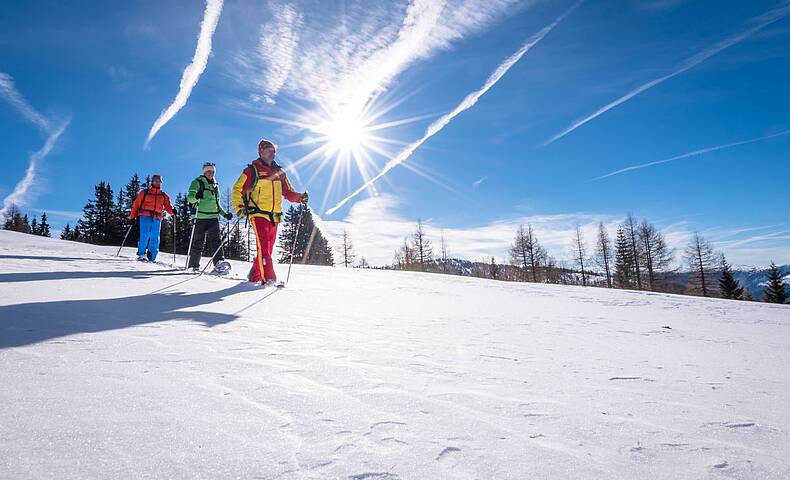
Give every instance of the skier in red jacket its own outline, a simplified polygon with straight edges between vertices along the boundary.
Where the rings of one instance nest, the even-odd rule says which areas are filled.
[[[161,190],[162,180],[161,175],[156,174],[151,177],[150,186],[140,191],[135,199],[129,219],[139,218],[140,234],[137,253],[139,261],[150,261],[155,262],[158,253],[160,240],[160,230],[164,212],[174,215],[169,196]],[[146,256],[146,247],[149,257]]]

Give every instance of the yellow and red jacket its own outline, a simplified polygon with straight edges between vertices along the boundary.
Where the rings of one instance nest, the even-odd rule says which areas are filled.
[[[242,173],[233,186],[232,195],[232,202],[237,212],[241,212],[250,217],[267,217],[272,223],[279,223],[282,216],[282,197],[296,204],[301,201],[301,194],[295,191],[290,183],[284,170],[274,163],[270,166],[265,165],[260,159],[256,159],[244,169]]]
[[[168,195],[159,188],[155,187],[149,187],[139,192],[132,207],[129,219],[133,219],[139,216],[147,216],[159,219],[163,219],[163,211],[167,211],[171,215],[175,215]]]

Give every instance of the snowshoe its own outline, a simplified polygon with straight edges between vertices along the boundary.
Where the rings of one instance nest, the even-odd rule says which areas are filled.
[[[211,273],[214,275],[225,275],[229,273],[231,269],[231,264],[223,259],[217,263]]]
[[[281,281],[271,280],[270,280],[263,282],[263,284],[262,284],[264,288],[276,288],[280,289],[285,287],[285,284]]]
[[[149,260],[146,255],[139,255],[137,258],[138,261],[143,262],[148,262]]]

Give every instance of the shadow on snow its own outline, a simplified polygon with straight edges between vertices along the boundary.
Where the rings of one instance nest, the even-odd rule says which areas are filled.
[[[198,306],[216,303],[229,296],[250,290],[245,284],[239,284],[214,292],[188,294],[184,292],[147,294],[122,298],[51,301],[0,306],[0,349],[28,345],[74,334],[100,332],[174,320],[183,320],[199,322],[208,327],[225,324],[239,318],[240,315],[193,310],[183,311]]]

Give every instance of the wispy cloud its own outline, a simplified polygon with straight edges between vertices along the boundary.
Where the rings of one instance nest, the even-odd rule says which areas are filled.
[[[51,151],[60,137],[67,127],[70,121],[67,120],[54,129],[47,139],[43,147],[30,155],[28,167],[25,175],[17,184],[12,192],[3,201],[3,206],[0,210],[0,215],[4,215],[12,205],[23,205],[27,202],[31,188],[36,178],[36,174],[38,163],[46,157]]]
[[[360,110],[371,98],[385,90],[397,76],[416,60],[428,58],[436,52],[451,47],[453,43],[489,26],[508,12],[533,4],[534,0],[412,0],[406,2],[364,2],[351,0],[340,10],[333,6],[297,1],[287,4],[277,3],[272,6],[272,18],[260,32],[259,44],[267,47],[237,52],[232,76],[242,85],[256,89],[251,95],[253,99],[265,99],[269,104],[274,96],[281,92],[319,104],[331,111],[342,109]],[[281,57],[283,61],[273,62],[275,57]],[[312,15],[302,15],[308,9]],[[282,33],[272,36],[273,31]]]
[[[549,139],[544,145],[550,144],[569,134],[578,128],[614,108],[628,101],[638,95],[702,63],[713,56],[726,49],[741,42],[760,30],[790,14],[790,6],[784,5],[767,12],[753,19],[749,22],[752,26],[741,32],[725,39],[687,59],[675,70],[667,74],[652,80],[632,90],[625,95],[602,107],[591,114],[574,122],[569,126]]]
[[[69,124],[70,119],[60,123],[56,128],[52,128],[52,121],[36,110],[17,89],[13,79],[9,74],[0,72],[0,96],[20,112],[24,118],[39,128],[48,137],[43,147],[30,155],[25,175],[16,185],[13,191],[4,198],[2,208],[0,208],[0,216],[5,215],[11,205],[23,205],[29,200],[29,196],[36,177],[37,164],[46,157],[54,147],[55,144]]]
[[[151,141],[160,129],[177,114],[179,110],[185,106],[194,88],[205,69],[212,49],[212,40],[223,6],[223,0],[207,0],[203,19],[201,25],[196,48],[192,61],[184,70],[177,95],[171,105],[166,108],[155,121],[149,133],[145,145],[145,149],[149,147]]]
[[[51,125],[49,120],[30,105],[27,101],[21,94],[16,87],[13,78],[7,73],[0,72],[0,96],[20,112],[24,118],[37,126],[43,132],[48,134],[51,130]]]
[[[483,182],[487,180],[488,177],[486,176],[483,177],[473,182],[472,185],[473,188],[478,188]]]
[[[329,216],[350,200],[367,189],[375,182],[387,174],[391,170],[405,161],[426,141],[439,132],[453,120],[456,116],[474,106],[481,97],[491,88],[534,46],[538,43],[566,17],[571,13],[584,1],[580,0],[551,23],[530,38],[522,47],[503,62],[497,68],[489,77],[481,88],[469,94],[450,112],[444,115],[428,126],[423,136],[418,140],[409,145],[397,155],[389,161],[379,173],[326,212]]]
[[[665,159],[636,165],[625,167],[595,178],[592,180],[599,180],[628,172],[679,160],[734,147],[758,142],[790,134],[790,130],[785,130],[777,133],[748,140],[729,143],[705,148],[689,152]]]

